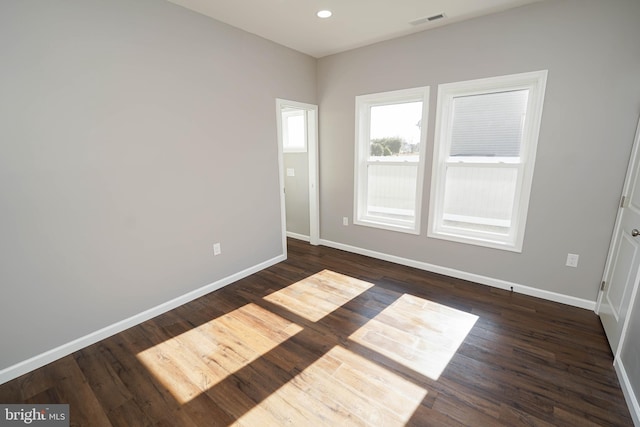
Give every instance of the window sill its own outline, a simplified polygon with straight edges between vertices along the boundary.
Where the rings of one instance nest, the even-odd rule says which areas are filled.
[[[453,233],[455,232],[433,231],[429,231],[426,237],[437,239],[444,240],[471,245],[519,253],[522,253],[522,243],[516,243],[492,239],[489,237],[481,237],[469,236]]]
[[[407,225],[392,224],[374,219],[368,219],[362,219],[354,220],[353,224],[356,225],[369,227],[410,234],[420,235],[419,226],[415,224]]]

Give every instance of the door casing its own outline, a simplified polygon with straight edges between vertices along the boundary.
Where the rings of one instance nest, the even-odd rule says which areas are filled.
[[[277,98],[276,103],[277,134],[278,142],[278,153],[280,188],[281,218],[283,252],[286,256],[287,252],[286,237],[287,239],[286,221],[285,182],[283,141],[282,112],[283,108],[293,108],[305,110],[307,115],[307,137],[308,165],[309,217],[310,231],[309,240],[312,245],[318,245],[320,237],[319,222],[319,200],[318,177],[318,105]]]

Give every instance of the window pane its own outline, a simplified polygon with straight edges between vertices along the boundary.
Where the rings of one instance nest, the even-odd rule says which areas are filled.
[[[453,97],[453,117],[450,156],[505,157],[519,157],[522,140],[524,120],[527,106],[529,90],[510,91],[468,96]]]
[[[370,164],[367,169],[368,175],[367,214],[373,216],[413,221],[415,217],[416,193],[418,165],[392,165],[380,163],[382,164]]]
[[[305,110],[289,108],[282,110],[283,141],[284,151],[287,152],[302,152],[306,151],[306,129]]]
[[[468,230],[508,234],[511,226],[512,213],[515,197],[518,170],[514,168],[466,167],[448,166],[446,173],[443,212],[443,225]]]
[[[417,162],[419,158],[418,150],[420,139],[422,108],[422,102],[409,102],[396,104],[372,106],[370,112],[370,158],[377,160],[388,160],[395,161],[400,160]]]
[[[287,145],[290,147],[296,147],[300,148],[304,147],[305,136],[304,121],[304,115],[298,115],[296,116],[291,116],[287,118],[288,138]]]

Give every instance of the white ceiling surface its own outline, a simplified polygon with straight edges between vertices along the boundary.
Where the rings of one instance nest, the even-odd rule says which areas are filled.
[[[421,31],[543,0],[167,0],[176,4],[317,58],[415,32]],[[408,22],[445,13],[446,18],[414,26]],[[316,16],[316,11],[328,9],[334,13],[331,18],[321,19]]]

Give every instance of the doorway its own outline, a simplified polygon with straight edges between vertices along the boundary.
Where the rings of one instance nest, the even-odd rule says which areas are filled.
[[[283,250],[286,255],[286,238],[290,237],[307,241],[313,245],[319,245],[319,202],[318,179],[318,105],[309,104],[277,98],[276,103],[278,143],[279,151],[279,168],[281,188],[281,202],[283,241]]]

